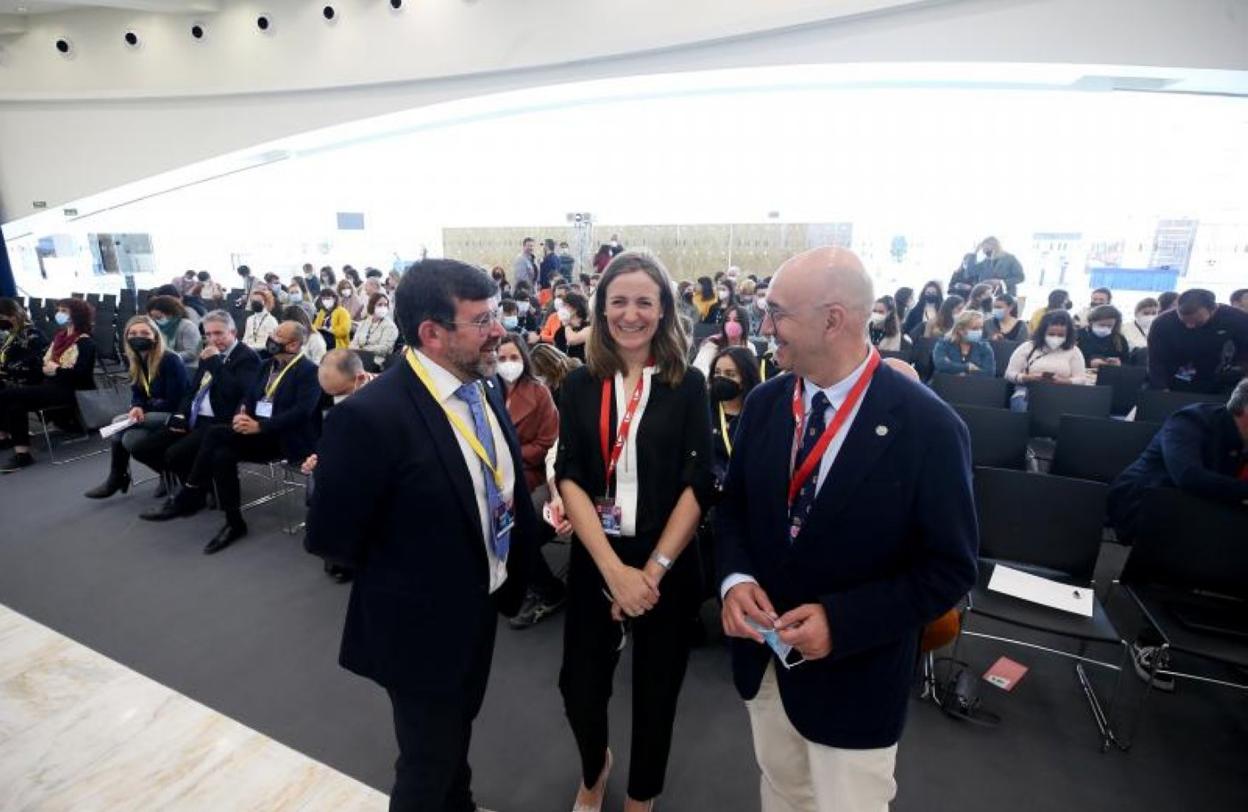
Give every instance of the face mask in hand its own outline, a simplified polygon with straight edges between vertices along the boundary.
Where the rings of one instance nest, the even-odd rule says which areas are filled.
[[[717,375],[713,377],[710,389],[711,399],[716,402],[726,401],[730,401],[735,399],[741,395],[741,387],[738,382],[726,377]]]
[[[137,353],[142,354],[149,352],[155,345],[154,339],[144,337],[133,337],[127,339],[127,345]]]
[[[519,361],[500,361],[497,365],[497,372],[503,380],[510,384],[515,382],[523,374],[523,362]]]
[[[1091,328],[1091,332],[1097,337],[1104,338],[1108,337],[1112,332],[1112,327],[1097,325],[1093,325]]]
[[[1061,349],[1065,342],[1065,337],[1061,336],[1045,335],[1045,343],[1050,350],[1057,350]]]

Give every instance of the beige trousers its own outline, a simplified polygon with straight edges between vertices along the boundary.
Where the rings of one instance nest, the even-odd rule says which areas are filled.
[[[808,741],[793,727],[783,707],[772,662],[767,669],[756,697],[746,702],[751,724],[756,757],[762,773],[760,784],[762,812],[884,812],[897,792],[894,771],[897,746],[862,750],[833,748]]]

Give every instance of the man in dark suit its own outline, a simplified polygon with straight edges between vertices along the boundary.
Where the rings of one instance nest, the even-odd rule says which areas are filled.
[[[161,486],[162,490],[168,488],[168,477],[185,480],[210,427],[229,423],[260,367],[260,358],[254,350],[238,341],[235,323],[228,311],[214,310],[205,315],[201,322],[205,343],[190,390],[177,409],[166,428],[141,440],[132,451],[134,458],[161,474],[168,474]],[[150,521],[164,519],[168,504],[156,509],[139,516]]]
[[[866,327],[874,297],[871,282],[856,255],[842,249],[822,248],[799,254],[780,267],[769,288],[763,335],[776,338],[776,362],[788,372],[755,388],[741,415],[731,464],[715,523],[725,632],[732,640],[734,681],[747,702],[761,774],[763,812],[799,810],[884,810],[895,793],[894,766],[923,626],[953,607],[975,582],[978,532],[972,494],[969,436],[956,414],[921,385],[881,363],[868,341]]]
[[[280,323],[266,343],[270,358],[260,368],[242,402],[242,408],[226,423],[212,426],[205,437],[185,481],[160,519],[189,515],[203,507],[209,487],[215,489],[219,507],[225,514],[226,523],[204,548],[205,555],[219,552],[248,533],[242,516],[238,463],[243,462],[268,462],[283,460],[297,466],[314,451],[320,430],[320,402],[323,394],[318,382],[316,365],[304,356],[302,350],[308,336],[307,329],[296,321]]]
[[[497,614],[515,615],[525,594],[524,576],[536,551],[537,521],[522,473],[520,448],[495,379],[499,341],[505,334],[493,306],[498,287],[483,271],[453,260],[424,260],[408,268],[395,294],[400,329],[410,350],[400,362],[330,412],[319,448],[305,548],[329,562],[355,571],[340,655],[342,666],[383,686],[391,698],[399,750],[391,810],[474,811],[468,753],[472,723],[481,706],[491,664]]]

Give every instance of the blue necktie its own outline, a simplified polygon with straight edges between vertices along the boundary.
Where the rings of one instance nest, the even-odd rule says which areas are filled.
[[[826,424],[825,414],[830,404],[823,392],[819,390],[813,397],[809,416],[803,437],[801,449],[793,467],[796,472],[811,453],[824,431]],[[803,485],[789,511],[790,527],[790,544],[796,539],[814,506],[819,471],[817,467]]]
[[[472,416],[474,432],[484,448],[492,464],[498,466],[493,435],[487,421],[479,385],[475,381],[463,385],[456,392],[456,396],[468,404]],[[509,550],[509,531],[500,535],[494,518],[502,514],[504,505],[502,496],[488,467],[481,461],[482,473],[487,495],[487,506],[489,522],[489,543],[499,561],[505,561]]]

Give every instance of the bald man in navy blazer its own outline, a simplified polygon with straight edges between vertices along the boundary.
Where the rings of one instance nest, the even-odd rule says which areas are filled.
[[[747,399],[715,524],[725,633],[732,638],[734,680],[748,707],[761,776],[763,812],[884,811],[895,794],[894,759],[918,662],[921,628],[956,604],[975,582],[978,539],[967,429],[951,409],[920,384],[882,363],[867,339],[867,322],[874,299],[871,281],[857,257],[846,249],[820,248],[798,255],[781,266],[771,282],[762,333],[777,340],[777,364],[790,372],[759,385]]]

